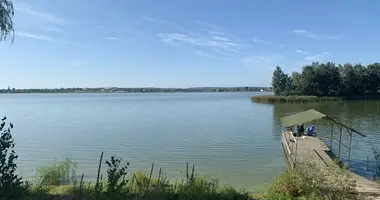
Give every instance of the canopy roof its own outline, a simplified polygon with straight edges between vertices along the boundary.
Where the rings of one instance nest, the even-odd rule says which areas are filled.
[[[298,124],[301,124],[311,122],[316,120],[325,119],[329,120],[333,123],[340,125],[343,127],[364,137],[367,137],[364,134],[342,123],[335,120],[328,116],[313,109],[312,109],[281,118],[281,123],[282,121],[283,126],[288,127],[294,126]]]
[[[321,119],[325,117],[326,117],[326,115],[317,111],[313,109],[310,109],[310,110],[298,113],[288,116],[281,118],[281,121],[284,126],[287,127],[296,126],[294,125],[300,124],[307,123],[312,121]]]

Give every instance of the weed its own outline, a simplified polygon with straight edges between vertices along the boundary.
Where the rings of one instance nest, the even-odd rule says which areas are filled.
[[[73,182],[75,178],[75,172],[77,165],[77,163],[72,160],[72,159],[68,157],[61,161],[55,161],[51,164],[37,168],[37,172],[38,184],[43,185],[57,185],[68,184],[73,183]]]

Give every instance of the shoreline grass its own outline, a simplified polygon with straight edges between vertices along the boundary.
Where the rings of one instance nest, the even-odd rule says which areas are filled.
[[[98,176],[96,182],[85,182],[83,173],[80,180],[76,180],[72,183],[64,182],[64,185],[46,185],[46,182],[36,182],[39,183],[28,187],[28,194],[26,199],[63,199],[90,200],[94,199],[98,200],[119,199],[162,199],[183,200],[192,199],[196,200],[200,199],[205,200],[211,199],[228,200],[270,200],[285,199],[289,200],[312,199],[320,200],[325,199],[357,199],[355,187],[350,181],[350,177],[348,171],[331,162],[326,166],[319,166],[312,160],[305,162],[305,166],[294,170],[288,169],[274,179],[273,183],[269,185],[263,193],[256,193],[247,191],[243,189],[239,190],[230,186],[219,184],[218,179],[212,178],[207,178],[196,174],[194,165],[190,166],[187,162],[183,180],[177,181],[169,181],[161,168],[154,176],[155,167],[154,162],[148,172],[137,171],[133,173],[127,172],[128,162],[123,166],[121,160],[113,156],[110,160],[102,163],[102,153],[99,164]],[[54,170],[45,170],[43,174],[39,174],[42,179],[44,176],[58,178],[60,177],[48,175],[55,170],[60,171],[60,167],[54,165],[50,165]],[[100,174],[101,163],[108,165],[106,177]],[[329,179],[329,177],[336,177],[336,179]],[[56,184],[58,180],[50,182]],[[66,159],[67,164],[72,162]],[[68,174],[63,174],[64,178]]]
[[[267,95],[260,95],[251,97],[252,102],[263,103],[302,103],[317,102],[336,101],[340,101],[344,99],[340,97],[327,97],[307,96],[285,96]]]
[[[129,162],[123,163],[121,159],[113,156],[108,160],[104,162],[102,152],[99,162],[96,181],[88,182],[84,181],[84,173],[81,174],[80,179],[76,179],[70,182],[71,177],[68,172],[75,173],[76,162],[68,158],[63,161],[53,161],[55,163],[40,167],[45,170],[40,170],[38,176],[38,180],[26,187],[29,199],[51,199],[57,198],[87,200],[94,199],[102,200],[105,199],[175,199],[223,199],[250,200],[261,199],[260,194],[247,191],[243,189],[239,190],[227,185],[220,185],[217,178],[206,178],[195,173],[195,165],[190,166],[186,162],[186,168],[183,179],[178,181],[169,181],[161,167],[157,172],[153,163],[149,172],[136,171],[132,172],[128,171],[129,166]],[[107,172],[105,176],[100,172],[104,163],[107,168]],[[154,175],[155,170],[158,174]]]

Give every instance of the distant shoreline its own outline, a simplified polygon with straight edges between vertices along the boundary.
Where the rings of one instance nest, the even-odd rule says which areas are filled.
[[[0,93],[184,93],[205,92],[271,92],[271,89],[268,87],[208,87],[186,88],[121,88],[111,87],[109,88],[71,88],[49,89],[11,89],[9,88],[0,90]]]

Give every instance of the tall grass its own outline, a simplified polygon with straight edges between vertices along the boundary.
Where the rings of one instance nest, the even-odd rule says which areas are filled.
[[[327,97],[307,96],[284,96],[266,95],[260,95],[251,97],[252,102],[265,103],[303,103],[312,102],[331,101],[335,101],[342,100],[342,98],[336,97]]]
[[[41,185],[61,185],[73,183],[75,179],[75,173],[77,165],[77,163],[73,161],[70,157],[66,157],[64,160],[60,161],[55,161],[51,164],[37,168],[37,183]]]
[[[325,164],[309,159],[299,164],[297,168],[287,170],[277,177],[262,195],[250,193],[244,190],[237,190],[231,187],[220,185],[218,180],[213,178],[207,178],[197,175],[195,171],[195,166],[187,163],[183,179],[179,181],[173,182],[169,181],[164,172],[160,167],[156,173],[154,162],[148,172],[138,171],[131,173],[128,170],[130,164],[115,156],[104,162],[103,161],[103,152],[100,157],[97,175],[97,180],[93,183],[89,182],[85,182],[83,174],[70,185],[55,187],[44,185],[38,185],[30,194],[30,198],[37,199],[42,199],[55,198],[59,196],[64,199],[89,200],[137,199],[174,200],[195,200],[199,199],[206,200],[210,199],[229,200],[251,200],[255,199],[272,200],[284,199],[285,200],[326,200],[355,200],[360,199],[355,189],[356,185],[351,180],[350,172],[333,162]],[[105,163],[107,167],[107,174],[101,174],[102,164]],[[68,164],[63,165],[62,163],[74,163],[66,158],[65,162],[54,162],[59,163],[63,166],[72,166]],[[62,173],[63,177],[67,178],[67,173]],[[53,180],[63,180],[61,178]],[[60,173],[52,173],[55,175]]]
[[[74,198],[78,200],[90,200],[94,199],[98,200],[129,199],[155,199],[159,200],[170,199],[174,200],[199,199],[227,199],[233,199],[240,200],[254,199],[249,193],[243,190],[239,191],[231,187],[220,185],[217,179],[211,179],[202,177],[196,174],[194,165],[190,166],[186,163],[186,171],[182,180],[178,182],[169,182],[162,168],[158,169],[158,173],[154,175],[155,167],[154,162],[149,172],[136,171],[135,173],[128,172],[129,162],[124,163],[122,159],[114,156],[105,162],[103,162],[103,152],[100,157],[99,165],[97,175],[97,180],[93,183],[83,181],[84,173],[79,180],[75,180],[70,186],[59,187],[64,189],[59,190],[48,185],[49,182],[52,185],[60,185],[58,180],[67,179],[66,166],[70,166],[69,169],[73,169],[72,161],[68,159],[63,162],[55,162],[47,167],[45,166],[40,174],[44,184],[34,188],[31,194],[31,198],[37,197],[41,199],[60,196],[68,199]],[[102,164],[104,163],[107,165],[107,175],[101,174]],[[40,195],[45,193],[45,197]],[[53,189],[55,194],[51,193]]]

